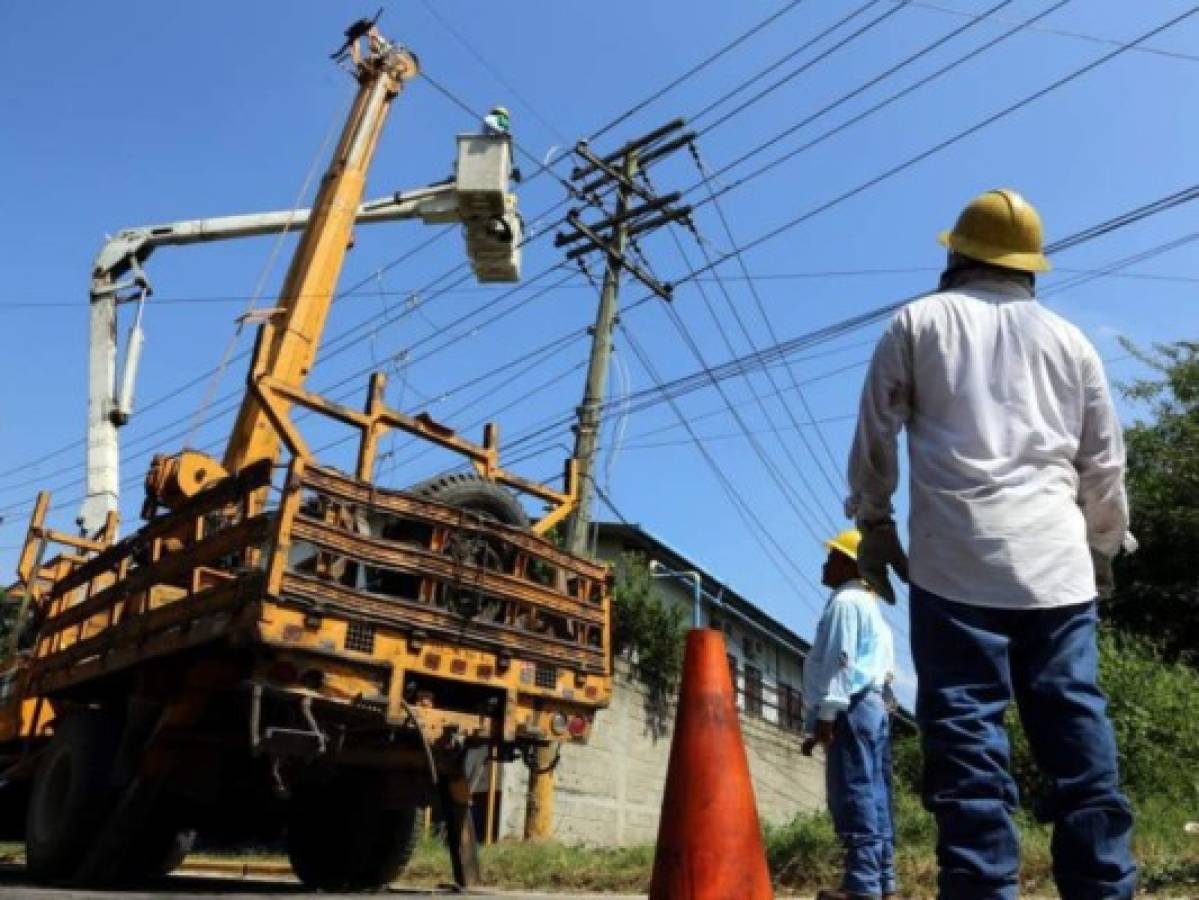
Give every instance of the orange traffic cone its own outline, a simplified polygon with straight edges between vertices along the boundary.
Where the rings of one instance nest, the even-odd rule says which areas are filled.
[[[742,741],[722,632],[695,628],[687,633],[682,678],[649,896],[651,900],[769,900],[773,895],[745,751]]]

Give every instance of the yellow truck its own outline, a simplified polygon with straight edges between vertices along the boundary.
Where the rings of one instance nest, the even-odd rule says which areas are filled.
[[[569,460],[562,491],[523,478],[501,467],[496,427],[474,444],[423,415],[413,417],[384,404],[384,376],[373,376],[362,410],[339,405],[305,388],[357,215],[361,215],[364,180],[389,104],[418,72],[416,58],[366,22],[349,29],[342,61],[359,83],[356,100],[306,223],[276,306],[262,316],[243,401],[222,460],[191,450],[154,458],[146,479],[145,524],[122,538],[115,508],[80,536],[48,526],[49,495],[38,494],[13,585],[0,603],[5,645],[0,651],[0,838],[25,840],[29,874],[42,881],[116,885],[158,876],[177,865],[197,835],[219,843],[284,841],[297,877],[316,890],[367,890],[389,883],[403,871],[430,804],[440,808],[457,882],[468,886],[480,880],[471,804],[471,777],[488,760],[543,759],[549,746],[586,741],[610,693],[610,574],[603,565],[560,550],[547,534],[575,508],[579,484]],[[506,188],[508,138],[461,136],[456,178],[433,198],[429,220],[463,222],[477,273],[503,279],[520,233],[512,196],[471,183],[474,162],[499,153]],[[396,428],[463,456],[466,468],[405,490],[386,489],[372,482],[378,440]],[[345,473],[316,460],[291,414],[297,408],[336,420],[359,433],[355,470]],[[548,512],[532,523],[517,495],[530,496]]]

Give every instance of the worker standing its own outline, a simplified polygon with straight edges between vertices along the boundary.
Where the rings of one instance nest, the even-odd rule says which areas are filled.
[[[924,800],[938,823],[939,897],[984,900],[1017,897],[1018,835],[1012,816],[1018,796],[1011,775],[1004,712],[1015,697],[1035,761],[1051,785],[1037,815],[1053,823],[1053,872],[1062,898],[1131,898],[1136,875],[1130,851],[1131,809],[1118,784],[1116,743],[1097,681],[1097,598],[1111,592],[1111,560],[1125,542],[1128,514],[1124,483],[1125,450],[1100,359],[1081,332],[1035,300],[1035,273],[1047,271],[1039,214],[1012,190],[993,190],[973,200],[939,241],[950,250],[939,290],[900,309],[878,344],[865,382],[849,469],[851,495],[846,508],[863,533],[858,562],[864,578],[891,597],[887,566],[906,579],[908,566],[892,517],[891,497],[898,483],[897,434],[906,427],[910,469],[911,643],[918,681],[917,710],[924,753]]]
[[[841,889],[821,891],[817,900],[863,900],[894,897],[896,889],[892,812],[889,713],[883,695],[893,668],[893,642],[889,628],[881,614],[878,595],[861,580],[856,562],[861,534],[852,528],[825,542],[828,554],[822,573],[822,583],[833,590],[817,628],[816,639],[804,665],[805,735],[802,752],[809,756],[817,743],[824,747],[826,755],[826,794],[832,822],[845,850],[845,866]]]

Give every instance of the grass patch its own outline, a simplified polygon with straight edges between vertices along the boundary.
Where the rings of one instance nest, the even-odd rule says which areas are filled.
[[[647,889],[653,862],[653,846],[605,849],[570,847],[551,842],[533,843],[506,841],[479,849],[485,884],[498,888],[520,890],[642,892]],[[1162,799],[1138,803],[1134,849],[1140,868],[1140,891],[1157,896],[1199,898],[1199,836],[1184,833],[1185,822],[1197,813],[1174,801]],[[842,855],[827,814],[813,813],[798,817],[789,824],[765,829],[765,842],[770,869],[779,891],[805,894],[839,883]],[[896,795],[897,867],[904,897],[922,898],[935,896],[935,824],[911,791],[901,789]],[[1021,812],[1018,818],[1022,844],[1021,895],[1055,896],[1051,873],[1050,830]],[[434,885],[450,881],[450,861],[444,845],[436,836],[422,839],[400,883],[416,886]],[[196,854],[191,860],[286,863],[285,856],[264,852]],[[23,862],[22,844],[0,844],[0,862]]]
[[[522,843],[513,841],[480,848],[485,883],[498,888],[630,892],[646,891],[652,867],[653,847],[647,846],[617,849],[572,848],[553,843]],[[1160,896],[1199,897],[1199,837],[1183,833],[1188,811],[1175,802],[1151,800],[1138,805],[1134,850],[1141,870],[1141,891]],[[779,891],[807,894],[839,883],[843,855],[826,813],[812,813],[795,818],[790,824],[765,829],[765,841],[770,868]],[[896,797],[897,864],[902,892],[906,898],[935,897],[935,823],[910,790],[899,790]],[[1051,873],[1050,830],[1021,811],[1018,816],[1022,845],[1021,896],[1056,896]],[[426,885],[449,880],[448,853],[439,841],[429,838],[420,844],[403,882]]]
[[[1138,805],[1133,849],[1140,868],[1140,890],[1165,896],[1199,897],[1199,837],[1183,832],[1188,812],[1175,802],[1151,799]],[[840,874],[841,852],[827,815],[813,813],[799,817],[789,825],[766,829],[767,854],[776,882],[787,889],[808,890],[836,884]],[[902,893],[913,898],[935,896],[935,823],[911,791],[899,791],[896,796],[897,866]],[[1050,849],[1051,830],[1021,811],[1018,815],[1022,850],[1021,895],[1054,894]]]
[[[653,859],[653,848],[649,846],[610,849],[569,847],[552,842],[530,843],[505,841],[479,849],[485,882],[491,886],[513,889],[612,891],[644,891],[648,883]],[[401,883],[428,884],[448,881],[450,872],[449,855],[443,843],[433,837],[421,841]]]

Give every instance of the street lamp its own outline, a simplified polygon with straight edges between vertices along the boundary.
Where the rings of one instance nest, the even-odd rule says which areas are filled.
[[[651,560],[648,567],[651,578],[675,578],[681,580],[688,580],[692,583],[693,591],[693,629],[702,629],[702,574],[695,570],[673,570],[664,566],[656,560]]]

